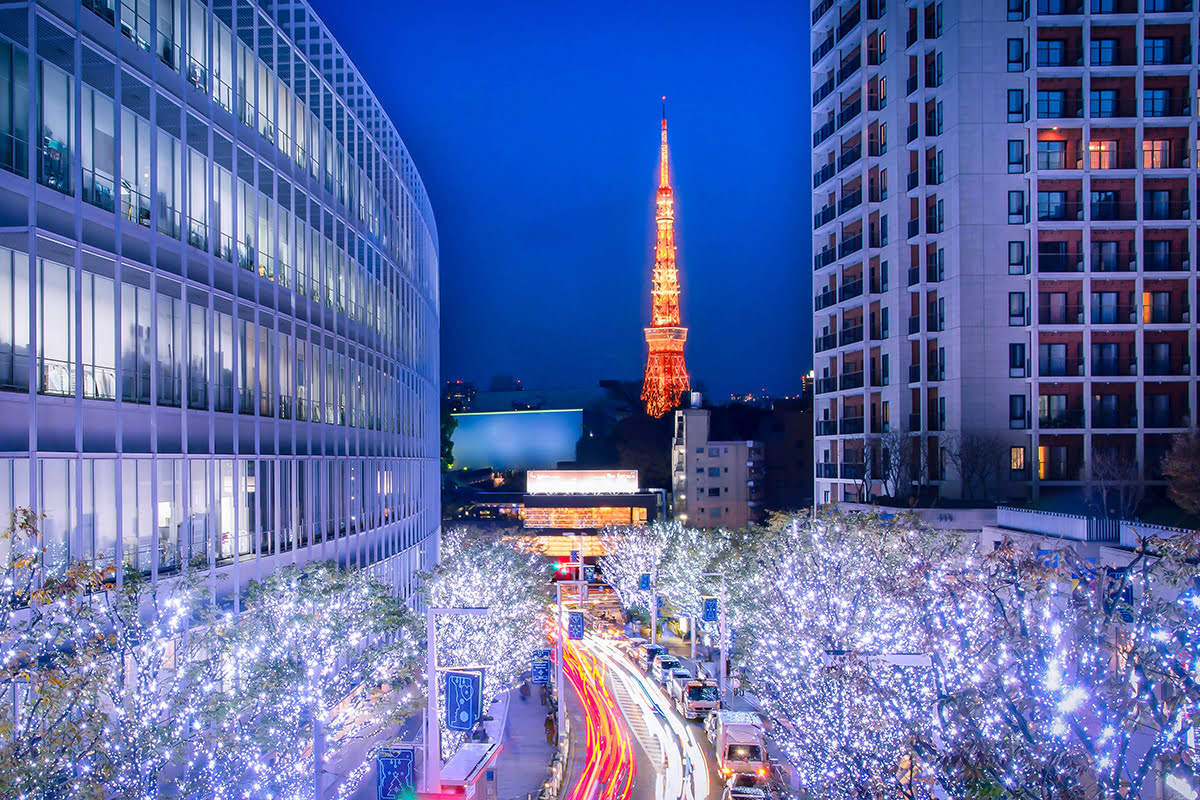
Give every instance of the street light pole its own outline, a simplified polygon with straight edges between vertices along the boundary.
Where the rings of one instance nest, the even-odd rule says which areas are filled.
[[[565,730],[565,702],[564,667],[564,652],[565,646],[562,619],[563,614],[562,599],[562,587],[564,583],[580,586],[580,593],[587,581],[578,580],[574,581],[556,581],[557,607],[556,627],[557,631],[557,678],[556,689],[558,698],[557,709],[557,725],[560,732]],[[582,603],[580,605],[582,611]]]
[[[721,581],[720,608],[719,616],[720,634],[720,642],[719,687],[719,691],[723,702],[728,706],[728,699],[726,695],[728,655],[727,651],[728,645],[728,634],[726,610],[726,576],[724,571],[701,573],[701,577],[720,577]]]
[[[490,612],[488,608],[437,608],[429,607],[427,611],[427,654],[426,675],[428,700],[426,711],[426,745],[424,779],[427,792],[440,793],[441,744],[439,714],[437,649],[436,640],[436,616],[441,615],[485,615]]]

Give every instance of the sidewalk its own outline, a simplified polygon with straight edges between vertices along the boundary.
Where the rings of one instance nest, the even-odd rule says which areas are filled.
[[[495,763],[499,800],[516,800],[532,794],[536,797],[541,791],[556,746],[546,743],[544,723],[549,706],[542,706],[536,685],[527,700],[521,700],[517,688],[508,691],[507,716],[503,732],[503,742]]]

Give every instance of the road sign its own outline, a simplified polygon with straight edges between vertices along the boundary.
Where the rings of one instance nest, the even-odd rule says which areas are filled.
[[[664,598],[660,595],[656,595],[656,599],[657,607],[660,611],[662,609],[664,602]]]
[[[572,640],[582,640],[584,631],[584,614],[580,611],[570,611],[568,617],[568,638]]]
[[[534,657],[531,663],[531,680],[533,684],[545,684],[547,685],[551,683],[551,665],[550,656],[551,652],[548,648],[534,651]]]
[[[579,550],[571,550],[570,553],[570,560],[573,562],[579,562]]]
[[[703,621],[708,622],[715,622],[719,620],[719,600],[715,597],[705,597],[703,600]]]
[[[584,566],[584,580],[589,583],[594,582],[596,567],[592,566]]]
[[[639,582],[638,587],[640,591],[650,591],[651,585],[651,577],[649,573],[642,573],[639,577]]]
[[[482,686],[482,671],[463,671],[461,672],[446,672],[445,679],[446,726],[449,730],[462,731],[471,731],[480,717]]]
[[[415,797],[415,754],[412,747],[379,752],[377,756],[377,800],[398,800]]]

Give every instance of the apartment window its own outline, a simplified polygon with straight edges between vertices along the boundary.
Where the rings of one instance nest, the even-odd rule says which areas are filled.
[[[1157,169],[1168,168],[1170,161],[1170,140],[1144,140],[1142,150],[1143,169]]]
[[[1061,118],[1066,117],[1066,92],[1062,90],[1039,90],[1036,95],[1037,113],[1038,118]]]
[[[1024,224],[1025,220],[1025,202],[1023,190],[1013,190],[1008,192],[1008,223],[1013,224]]]
[[[1148,117],[1162,117],[1170,115],[1169,104],[1170,106],[1170,91],[1166,89],[1145,89],[1143,92],[1144,115]]]
[[[1026,377],[1026,347],[1025,343],[1010,343],[1009,348],[1009,377],[1021,378]]]
[[[1171,40],[1167,38],[1148,38],[1144,40],[1144,61],[1145,65],[1161,65],[1168,64],[1170,60],[1170,50]]]
[[[1118,48],[1118,41],[1114,39],[1092,39],[1090,47],[1090,63],[1095,66],[1110,66],[1115,64],[1117,60]]]
[[[114,105],[112,100],[88,87],[84,87],[82,102],[82,144],[81,151],[83,174],[83,197],[84,201],[109,211],[115,210],[115,162]]]
[[[708,457],[719,457],[721,453],[720,452],[720,448],[716,447],[708,447]]]
[[[707,495],[710,497],[720,497],[720,489],[715,487],[707,489]]]
[[[1026,426],[1026,399],[1025,395],[1019,394],[1010,395],[1009,405],[1010,419],[1009,425],[1010,429],[1024,429]]]
[[[1025,241],[1010,241],[1008,244],[1008,273],[1011,275],[1018,275],[1025,274]]]
[[[1109,140],[1095,140],[1089,143],[1089,165],[1091,169],[1111,169],[1117,166],[1115,161],[1117,142]]]
[[[890,329],[889,308],[885,307],[881,309],[880,320],[880,339],[886,339],[889,337]]]
[[[1042,40],[1037,42],[1037,60],[1038,66],[1064,66],[1066,63],[1066,43],[1061,40]]]
[[[1114,190],[1091,191],[1090,197],[1091,205],[1092,220],[1111,220],[1119,218],[1120,206],[1119,193]]]
[[[1105,291],[1092,293],[1092,322],[1102,324],[1113,324],[1118,322],[1118,292]]]
[[[1059,140],[1053,141],[1037,141],[1037,166],[1039,170],[1066,169],[1066,142]]]
[[[1021,21],[1025,19],[1025,0],[1007,0],[1007,21]]]
[[[1039,344],[1039,376],[1064,376],[1068,375],[1067,362],[1067,345],[1063,343],[1056,343],[1052,344]]]
[[[1117,270],[1118,245],[1117,241],[1093,241],[1091,245],[1092,269],[1100,271],[1113,271]]]
[[[1007,122],[1013,122],[1020,123],[1025,121],[1024,106],[1024,93],[1022,89],[1011,89],[1007,91]]]
[[[1166,240],[1146,240],[1145,245],[1145,259],[1146,269],[1153,271],[1165,271],[1170,269],[1171,250],[1170,241]]]
[[[1064,220],[1068,219],[1066,204],[1067,197],[1065,191],[1039,191],[1037,197],[1037,215],[1039,220]]]
[[[1025,471],[1025,450],[1023,446],[1012,446],[1010,449],[1010,471],[1013,473],[1019,473],[1023,475]]]
[[[1009,326],[1025,326],[1026,309],[1025,294],[1022,292],[1010,292],[1008,296],[1009,298]]]
[[[720,467],[708,467],[708,477],[719,477],[721,473]]]
[[[1024,65],[1024,40],[1019,38],[1009,38],[1007,41],[1007,72],[1023,72],[1025,68]]]
[[[1170,197],[1170,191],[1161,190],[1148,190],[1144,192],[1144,218],[1148,220],[1163,220],[1171,218]]]
[[[1117,104],[1118,92],[1114,89],[1091,90],[1090,99],[1090,116],[1104,118],[1117,116]]]
[[[1008,174],[1019,174],[1024,172],[1024,142],[1021,140],[1008,140],[1007,153],[1008,153],[1007,170]]]
[[[883,354],[881,361],[881,384],[886,386],[890,384],[890,360],[888,354]]]
[[[73,113],[75,106],[73,95],[73,81],[64,73],[43,62],[40,69],[41,89],[41,135],[39,141],[38,182],[65,194],[71,194],[71,162],[74,139]],[[8,127],[1,122],[0,127]]]

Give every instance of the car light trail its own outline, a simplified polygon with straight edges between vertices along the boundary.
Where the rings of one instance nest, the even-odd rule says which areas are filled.
[[[580,778],[567,795],[566,800],[629,800],[636,766],[629,733],[625,727],[620,710],[604,682],[604,668],[596,657],[574,643],[570,643],[566,647],[564,661],[564,675],[574,688],[582,704],[586,719],[586,762]]]

